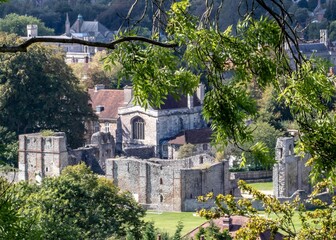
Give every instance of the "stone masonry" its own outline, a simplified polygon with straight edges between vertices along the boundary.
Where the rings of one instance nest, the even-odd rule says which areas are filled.
[[[277,163],[274,165],[273,172],[273,182],[274,196],[278,198],[283,198],[290,197],[299,190],[302,190],[308,194],[311,192],[311,186],[309,182],[309,176],[310,168],[305,166],[305,164],[309,157],[301,158],[300,156],[296,156],[294,152],[294,137],[282,137],[277,139],[276,148],[276,159]]]
[[[39,180],[45,177],[59,176],[61,172],[66,166],[79,164],[81,162],[85,162],[95,172],[99,174],[105,174],[105,160],[114,156],[114,138],[108,133],[96,133],[92,136],[91,145],[73,150],[67,148],[66,135],[60,131],[59,133],[54,133],[50,136],[43,136],[39,133],[20,135],[19,138],[19,160],[18,164],[19,168],[19,173],[18,180],[31,181]]]
[[[112,180],[121,189],[130,191],[138,202],[148,207],[166,211],[194,211],[203,206],[195,200],[198,196],[203,195],[209,192],[228,194],[231,190],[231,186],[229,170],[227,161],[215,163],[213,158],[208,155],[199,155],[188,158],[176,160],[167,160],[155,159],[143,160],[131,158],[122,158],[108,159],[106,169],[106,177]]]

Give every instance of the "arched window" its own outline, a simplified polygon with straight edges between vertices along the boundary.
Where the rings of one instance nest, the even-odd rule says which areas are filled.
[[[133,135],[133,139],[144,139],[145,135],[144,137],[144,120],[142,118],[138,117],[137,117],[133,120],[132,125]]]

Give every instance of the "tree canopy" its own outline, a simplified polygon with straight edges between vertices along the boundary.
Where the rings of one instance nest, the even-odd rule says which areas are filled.
[[[52,46],[38,45],[31,46],[27,53],[19,53],[14,55],[8,54],[0,54],[0,73],[1,82],[0,87],[0,122],[2,126],[17,134],[36,132],[44,129],[48,129],[66,132],[71,147],[77,147],[83,145],[83,137],[85,129],[85,121],[91,119],[95,118],[92,108],[88,105],[89,97],[87,93],[79,87],[79,82],[65,62],[63,54]],[[0,41],[4,43],[20,41],[13,35],[0,35]]]
[[[46,35],[52,35],[54,34],[54,30],[46,27],[42,21],[37,18],[30,16],[28,16],[24,15],[24,16],[13,13],[7,15],[3,18],[0,19],[0,31],[3,32],[16,34],[20,36],[27,36],[27,25],[32,24],[34,24],[38,26],[38,34],[43,36]]]
[[[93,173],[83,164],[80,165],[67,167],[59,177],[49,178],[44,179],[40,185],[23,182],[13,186],[10,194],[14,209],[18,209],[18,216],[24,216],[28,219],[34,219],[35,222],[27,233],[32,232],[40,233],[40,239],[106,239],[112,236],[126,236],[127,231],[138,239],[142,229],[144,212],[141,206],[137,204],[130,193],[126,192],[121,192],[112,182]]]

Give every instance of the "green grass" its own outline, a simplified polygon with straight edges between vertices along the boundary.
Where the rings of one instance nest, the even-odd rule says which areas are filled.
[[[184,235],[198,226],[207,221],[205,219],[198,216],[194,216],[195,212],[162,212],[162,214],[160,214],[152,213],[148,212],[144,219],[146,222],[151,221],[153,221],[155,226],[156,227],[164,232],[166,232],[172,235],[175,233],[176,227],[179,221],[183,222],[183,226],[182,235]]]
[[[273,189],[273,182],[260,182],[256,183],[251,183],[247,185],[251,186],[256,189],[260,191],[272,191]]]

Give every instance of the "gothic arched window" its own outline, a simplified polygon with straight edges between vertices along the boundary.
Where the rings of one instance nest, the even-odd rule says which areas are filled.
[[[145,135],[144,134],[144,120],[142,118],[138,117],[137,117],[133,120],[132,125],[133,135],[133,139],[144,139]]]

